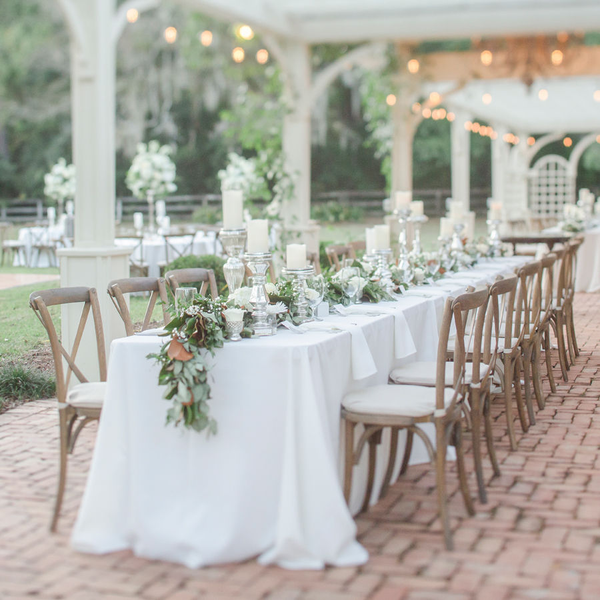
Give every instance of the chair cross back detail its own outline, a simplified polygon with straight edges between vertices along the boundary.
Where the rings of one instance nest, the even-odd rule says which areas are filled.
[[[167,264],[178,258],[193,254],[193,250],[195,237],[195,234],[185,234],[181,235],[162,235],[165,243],[165,260]],[[182,246],[179,248],[173,243],[176,241],[182,242]]]
[[[30,297],[30,305],[48,333],[54,360],[57,378],[57,396],[60,403],[65,403],[70,380],[72,372],[76,376],[80,383],[87,383],[88,381],[75,362],[88,318],[91,311],[94,323],[101,381],[106,382],[106,360],[104,334],[97,293],[95,288],[79,287],[46,290],[33,292]],[[59,339],[48,308],[54,306],[75,303],[84,303],[72,349],[68,352]],[[66,361],[68,369],[65,376],[62,359]]]
[[[181,287],[181,284],[201,282],[199,293],[205,297],[209,287],[212,299],[218,298],[218,289],[213,269],[193,268],[187,269],[179,269],[168,271],[165,275],[165,279],[174,294],[177,287]]]
[[[340,270],[344,259],[349,258],[357,258],[354,249],[351,245],[335,245],[335,244],[326,247],[325,251],[329,261],[330,266],[335,268],[336,272]],[[340,257],[342,258],[342,262],[340,262]]]

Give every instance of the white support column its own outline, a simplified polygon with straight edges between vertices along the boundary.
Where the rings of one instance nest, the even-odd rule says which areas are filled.
[[[310,48],[307,44],[295,41],[287,41],[280,44],[282,61],[285,61],[284,68],[286,76],[288,103],[290,112],[285,115],[283,125],[283,150],[285,157],[287,170],[292,176],[295,184],[293,198],[282,207],[286,230],[297,231],[298,238],[303,240],[309,247],[309,251],[318,251],[318,226],[310,221],[311,180],[311,97],[312,82]]]
[[[507,129],[501,125],[492,125],[497,134],[496,139],[491,139],[491,162],[492,196],[495,201],[505,202],[506,172],[508,164],[508,144],[504,141],[503,136],[507,133]]]
[[[410,104],[399,99],[394,106],[392,113],[393,136],[392,139],[391,170],[392,178],[391,190],[392,196],[395,191],[404,191],[413,189],[413,142],[416,126],[414,116],[411,111]]]
[[[451,176],[452,196],[454,200],[461,200],[464,204],[466,210],[470,210],[470,131],[466,130],[464,124],[466,121],[470,120],[471,116],[465,113],[457,112],[456,117],[451,126]]]
[[[124,334],[123,326],[106,293],[107,284],[112,279],[129,276],[128,250],[114,247],[115,195],[115,46],[112,40],[115,14],[115,0],[61,0],[60,4],[70,16],[71,39],[72,133],[74,163],[77,170],[77,183],[75,201],[75,233],[74,248],[59,250],[62,286],[88,286],[97,288],[102,313],[107,349],[111,340]],[[93,332],[91,324],[86,330],[78,356],[84,374],[92,380],[98,377],[96,352],[92,340]],[[62,313],[62,327],[63,343],[70,348],[75,335],[80,311],[77,307],[64,307]]]

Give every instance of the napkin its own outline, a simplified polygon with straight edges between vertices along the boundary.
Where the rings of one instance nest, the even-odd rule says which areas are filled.
[[[394,316],[395,328],[394,335],[394,340],[395,358],[401,359],[416,353],[417,350],[404,313],[396,308],[390,307],[373,306],[368,304],[362,305],[353,305],[346,307],[339,305],[334,306],[339,313],[343,315],[359,315],[379,313],[380,314],[389,314]]]
[[[347,331],[351,334],[352,342],[352,366],[353,378],[356,380],[364,379],[376,373],[377,369],[372,355],[362,329],[358,326],[346,323],[309,322],[299,326],[300,329],[307,331],[313,331],[336,332],[336,330],[342,330]]]

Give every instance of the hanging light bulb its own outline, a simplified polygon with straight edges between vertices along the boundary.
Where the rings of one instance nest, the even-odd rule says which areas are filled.
[[[549,95],[548,90],[546,89],[540,89],[538,93],[538,97],[541,101],[545,101],[548,99]]]
[[[261,64],[266,64],[269,58],[269,54],[267,50],[265,49],[261,49],[257,51],[256,58],[258,63]]]
[[[529,136],[527,139],[527,144],[530,146],[534,145],[535,141],[535,138],[533,136]]]
[[[448,112],[446,116],[447,120],[451,122],[453,122],[455,119],[455,114],[452,112]]]
[[[416,59],[412,59],[408,61],[407,65],[408,71],[412,74],[417,74],[420,68],[420,64],[418,60]]]
[[[128,22],[130,23],[134,23],[138,20],[139,16],[139,12],[138,10],[134,8],[130,8],[126,13],[126,17]]]
[[[593,96],[594,101],[599,102],[600,102],[600,89],[594,91]]]
[[[420,113],[421,109],[421,105],[419,102],[415,102],[414,104],[413,102],[412,109],[413,113],[417,114]]]
[[[171,26],[165,29],[164,33],[164,37],[167,43],[172,44],[176,41],[178,33],[176,28]]]
[[[432,92],[429,97],[430,102],[435,105],[439,104],[441,100],[441,95],[437,92]]]
[[[600,144],[600,136],[599,134],[596,138],[596,142]]]
[[[245,53],[244,49],[240,47],[237,47],[233,49],[232,53],[232,57],[234,61],[234,62],[239,63],[243,62],[245,58]]]
[[[474,133],[478,133],[480,129],[481,126],[480,123],[476,122],[474,122],[471,129]]]
[[[386,102],[388,106],[394,106],[396,103],[397,99],[395,95],[393,94],[389,94],[386,98]]]
[[[481,52],[480,57],[481,63],[485,66],[490,66],[493,60],[493,53],[489,50],[485,50]]]
[[[563,139],[563,143],[566,148],[571,147],[573,143],[572,139],[570,137],[566,137]]]
[[[212,32],[209,30],[205,30],[200,33],[199,38],[202,45],[206,47],[210,46],[212,44],[213,36]]]
[[[561,43],[565,43],[568,41],[569,35],[567,32],[563,31],[562,31],[557,34],[557,40]]]
[[[490,93],[484,93],[482,97],[482,102],[486,105],[487,105],[491,104],[492,100],[492,97]]]
[[[471,121],[466,121],[464,125],[464,126],[467,131],[471,131],[473,125]]]
[[[246,25],[241,25],[238,30],[238,35],[243,39],[248,41],[253,39],[254,37],[254,32],[250,26]]]
[[[430,108],[424,108],[422,112],[422,116],[427,119],[428,119],[432,116],[432,112]]]
[[[562,64],[564,56],[562,51],[557,49],[551,53],[551,59],[552,63],[554,66],[558,66]]]

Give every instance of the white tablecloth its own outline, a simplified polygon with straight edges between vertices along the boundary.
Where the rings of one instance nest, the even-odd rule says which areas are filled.
[[[51,227],[43,227],[39,226],[33,227],[24,227],[19,230],[18,240],[26,245],[23,251],[19,252],[15,257],[14,262],[14,266],[25,266],[45,268],[50,266],[55,267],[59,266],[55,255],[50,259],[48,253],[45,252],[39,256],[33,248],[34,244],[51,244],[60,240],[64,233],[62,225],[55,225]]]
[[[584,241],[578,252],[577,258],[577,262],[575,287],[577,292],[596,292],[600,290],[600,226],[584,231]]]
[[[72,538],[73,547],[83,552],[104,553],[130,548],[139,556],[183,563],[191,567],[242,560],[259,555],[262,563],[275,563],[288,568],[321,568],[325,565],[356,565],[367,561],[367,553],[356,540],[356,527],[341,490],[340,407],[343,396],[352,389],[386,383],[391,368],[415,360],[432,360],[436,357],[438,324],[446,294],[470,284],[488,282],[528,259],[516,257],[490,262],[468,272],[468,276],[444,282],[444,287],[422,287],[423,295],[408,295],[395,302],[369,306],[372,312],[385,309],[384,315],[329,316],[324,323],[360,326],[376,367],[376,373],[358,380],[353,377],[351,332],[311,331],[302,335],[282,330],[275,336],[227,344],[217,352],[211,374],[212,396],[211,411],[218,422],[219,432],[213,437],[164,425],[168,403],[161,398],[165,389],[157,386],[157,366],[145,356],[158,350],[165,339],[152,335],[139,335],[112,342],[107,393],[89,477]],[[398,360],[398,346],[393,339],[402,323],[417,352]],[[365,487],[365,461],[355,471],[351,509],[358,509]],[[379,487],[389,448],[382,447],[377,482]],[[416,446],[411,463],[427,460],[424,450]],[[406,319],[396,322],[391,307],[402,311]]]
[[[178,254],[172,248],[180,252],[186,251],[193,237],[192,254],[196,255],[215,254],[217,241],[214,233],[204,234],[204,232],[199,232],[194,235],[179,236],[169,240],[170,247],[167,257],[167,247],[164,238],[159,235],[149,235],[142,240],[143,247],[139,248],[139,240],[134,238],[117,238],[114,245],[135,248],[131,260],[138,262],[142,261],[148,265],[148,277],[159,277],[160,273],[159,263],[170,262],[177,258]]]

